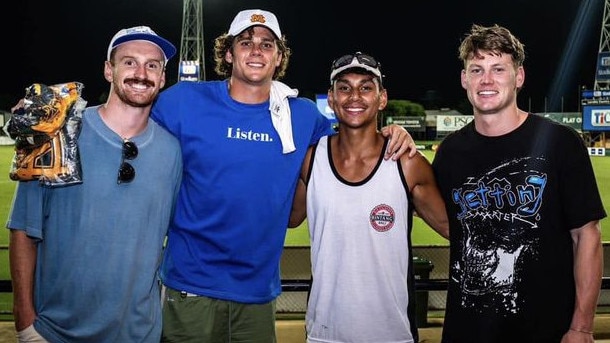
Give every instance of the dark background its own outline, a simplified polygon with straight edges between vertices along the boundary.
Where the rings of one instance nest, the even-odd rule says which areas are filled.
[[[206,80],[218,79],[212,69],[213,38],[226,31],[235,14],[241,9],[258,8],[270,10],[276,14],[293,53],[287,75],[282,81],[300,90],[301,95],[313,98],[315,93],[326,93],[330,61],[343,54],[356,51],[367,52],[380,60],[391,99],[402,99],[423,103],[427,107],[458,107],[466,101],[459,79],[461,64],[456,55],[460,40],[473,23],[488,25],[496,23],[507,27],[526,45],[526,83],[519,97],[519,107],[536,112],[579,111],[580,87],[593,89],[597,56],[599,50],[604,0],[505,0],[485,1],[425,0],[405,1],[387,0],[335,1],[331,0],[289,1],[202,0],[206,72]],[[107,0],[103,1],[81,0],[65,1],[22,0],[9,5],[5,3],[0,15],[0,31],[2,35],[4,72],[0,90],[0,109],[8,110],[23,95],[25,87],[33,83],[53,84],[77,80],[85,84],[83,96],[91,105],[99,103],[109,86],[102,75],[107,46],[112,36],[122,28],[139,25],[148,25],[159,34],[171,40],[180,49],[183,3],[177,0]],[[170,61],[167,72],[169,84],[176,82],[179,55]]]

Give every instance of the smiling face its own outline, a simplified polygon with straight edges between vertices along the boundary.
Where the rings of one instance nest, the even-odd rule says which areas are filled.
[[[225,54],[225,60],[232,64],[232,80],[252,84],[264,83],[272,81],[275,70],[279,67],[282,60],[282,55],[279,51],[274,34],[268,28],[260,26],[255,26],[242,32],[235,40],[232,49]]]
[[[162,87],[165,85],[165,79],[164,64],[165,58],[161,49],[156,45],[150,42],[141,40],[134,40],[122,44],[116,47],[112,53],[110,61],[106,61],[105,66],[104,73],[106,80],[112,83],[111,97],[116,96],[123,102],[135,107],[145,107],[150,106]]]
[[[501,112],[502,110],[514,105],[516,101],[518,90],[523,86],[524,80],[524,70],[522,66],[515,67],[512,58],[510,54],[495,53],[490,51],[479,51],[470,55],[470,58],[465,61],[465,68],[461,74],[461,81],[462,87],[466,90],[468,98],[472,105],[475,114],[492,114]]]
[[[381,88],[379,82],[378,78],[368,72],[352,72],[348,71],[340,74],[333,82],[332,87],[328,93],[328,99],[329,105],[334,111],[341,126],[348,126],[353,128],[367,126],[371,126],[376,127],[376,120],[378,112],[387,106],[387,94],[386,90]]]

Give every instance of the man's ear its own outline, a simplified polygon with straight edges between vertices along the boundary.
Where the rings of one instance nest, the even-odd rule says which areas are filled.
[[[113,81],[113,67],[110,61],[105,61],[104,64],[104,77],[108,82],[112,83]]]
[[[523,66],[521,66],[517,68],[516,75],[516,85],[517,89],[521,89],[525,81],[525,71]]]
[[[387,91],[385,88],[380,91],[380,101],[379,105],[378,110],[382,110],[387,106],[388,100]]]
[[[461,82],[462,88],[467,89],[467,78],[466,71],[463,69],[461,72],[460,78]]]
[[[227,63],[232,64],[233,62],[233,57],[231,52],[229,48],[225,53],[225,54],[224,58]]]
[[[329,107],[336,113],[336,111],[334,107],[335,106],[332,88],[333,90],[333,85],[331,85],[331,89],[330,87],[327,93],[327,102]]]

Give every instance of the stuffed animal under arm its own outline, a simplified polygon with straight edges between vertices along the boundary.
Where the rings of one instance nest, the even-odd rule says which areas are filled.
[[[80,97],[84,85],[78,81],[48,86],[43,84],[36,83],[26,88],[26,94],[24,100],[24,107],[14,112],[4,129],[15,142],[15,152],[9,176],[14,181],[25,181],[38,180],[42,186],[55,187],[68,185],[82,182],[80,159],[78,150],[77,141],[81,126],[82,113],[87,103]]]

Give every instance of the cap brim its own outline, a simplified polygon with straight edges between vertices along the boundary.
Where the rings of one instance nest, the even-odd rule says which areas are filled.
[[[342,72],[349,69],[355,69],[357,68],[366,70],[370,72],[381,80],[381,74],[379,69],[368,66],[364,64],[356,63],[353,63],[353,62],[348,65],[343,66],[336,69],[331,72],[330,78],[330,82],[332,83],[336,76]]]
[[[144,40],[153,43],[159,47],[163,52],[167,61],[175,55],[177,50],[174,45],[167,40],[159,36],[143,33],[134,33],[136,34],[131,34],[117,38],[113,44],[112,50],[119,45],[129,41],[138,40]]]

